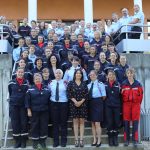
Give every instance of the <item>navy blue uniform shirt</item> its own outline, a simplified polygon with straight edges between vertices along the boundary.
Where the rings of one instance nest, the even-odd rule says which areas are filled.
[[[26,94],[25,106],[26,108],[30,108],[33,111],[47,111],[49,106],[50,91],[49,90],[46,86],[42,85],[42,87],[40,91],[34,84],[31,88],[29,88]]]
[[[23,106],[24,106],[25,102],[25,97],[27,89],[28,91],[28,86],[27,82],[28,84],[27,80],[24,80],[22,85],[19,85],[18,81],[15,79],[14,79],[10,81],[8,87],[10,101],[9,102],[10,105]]]

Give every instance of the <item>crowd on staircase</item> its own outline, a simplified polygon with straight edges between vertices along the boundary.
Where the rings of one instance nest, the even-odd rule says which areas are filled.
[[[124,30],[124,25],[131,24],[135,25],[127,29],[130,31],[135,31],[142,32],[141,26],[144,22],[144,14],[140,10],[139,6],[135,4],[134,9],[135,13],[134,16],[129,16],[127,7],[122,9],[122,17],[118,20],[118,14],[112,13],[112,21],[107,19],[106,24],[102,20],[92,24],[88,23],[86,25],[84,20],[76,21],[69,26],[60,20],[53,20],[50,25],[46,22],[40,22],[32,21],[29,27],[27,18],[24,18],[22,23],[17,32],[15,25],[8,21],[8,25],[12,35],[21,35],[18,40],[12,53],[15,70],[12,75],[12,79],[9,83],[8,87],[9,93],[9,109],[15,143],[14,148],[25,148],[29,130],[28,127],[28,122],[30,122],[31,135],[33,142],[33,147],[35,150],[40,142],[42,148],[46,148],[46,139],[48,135],[48,124],[52,124],[53,128],[49,129],[53,131],[53,147],[61,146],[66,148],[67,142],[67,121],[70,117],[73,121],[73,129],[75,140],[75,147],[84,147],[84,126],[85,120],[90,121],[92,126],[93,142],[91,146],[101,147],[101,138],[102,128],[107,128],[108,138],[108,142],[110,146],[118,146],[118,136],[120,127],[124,127],[124,146],[128,146],[130,141],[130,122],[132,122],[133,129],[132,138],[133,145],[137,148],[138,138],[138,126],[140,114],[140,107],[143,96],[143,89],[139,81],[135,80],[135,69],[127,64],[126,55],[117,53],[116,44],[126,37],[127,30]],[[139,39],[141,33],[128,33],[129,38]],[[3,36],[12,44],[13,42],[10,38],[10,34],[7,34]],[[1,23],[6,24],[7,22],[5,17],[1,17]],[[61,135],[61,139],[59,142],[59,135]]]

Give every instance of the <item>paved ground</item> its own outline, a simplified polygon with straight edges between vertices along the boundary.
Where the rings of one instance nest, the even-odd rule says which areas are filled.
[[[150,141],[143,141],[142,143],[144,146],[144,150],[150,150]]]

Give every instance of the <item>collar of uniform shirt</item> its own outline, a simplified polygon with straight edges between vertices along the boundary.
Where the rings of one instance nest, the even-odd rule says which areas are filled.
[[[57,80],[55,79],[56,84],[58,82],[59,84],[62,80],[63,79]]]
[[[77,66],[76,68],[73,66],[70,68],[74,70],[75,69],[79,69],[81,67]]]
[[[97,78],[95,81],[91,81],[91,84],[94,83],[98,82]]]

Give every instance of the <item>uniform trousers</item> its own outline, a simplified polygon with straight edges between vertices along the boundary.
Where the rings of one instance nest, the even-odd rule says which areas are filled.
[[[26,137],[28,136],[27,121],[28,120],[27,116],[27,112],[25,107],[24,106],[20,106],[10,105],[9,108],[9,112],[11,120],[12,127],[13,131],[13,137],[16,138],[21,136],[22,137]]]
[[[48,110],[46,111],[32,111],[31,124],[31,130],[32,138],[33,140],[46,139],[48,134],[48,128],[49,114]]]
[[[50,106],[51,104],[50,110],[51,108],[51,116],[53,127],[53,132],[54,144],[59,144],[59,132],[61,136],[61,144],[66,144],[67,142],[67,128],[68,112],[68,102],[51,102]],[[60,133],[59,131],[60,128]]]
[[[137,120],[136,120],[132,122],[132,127],[133,125],[132,132],[132,141],[138,141],[138,125],[139,121]],[[130,141],[130,121],[126,121],[128,120],[124,121],[124,141]]]
[[[108,132],[113,132],[117,134],[118,132],[119,127],[120,123],[120,109],[122,108],[118,107],[114,107],[106,105],[106,113],[107,127]]]

